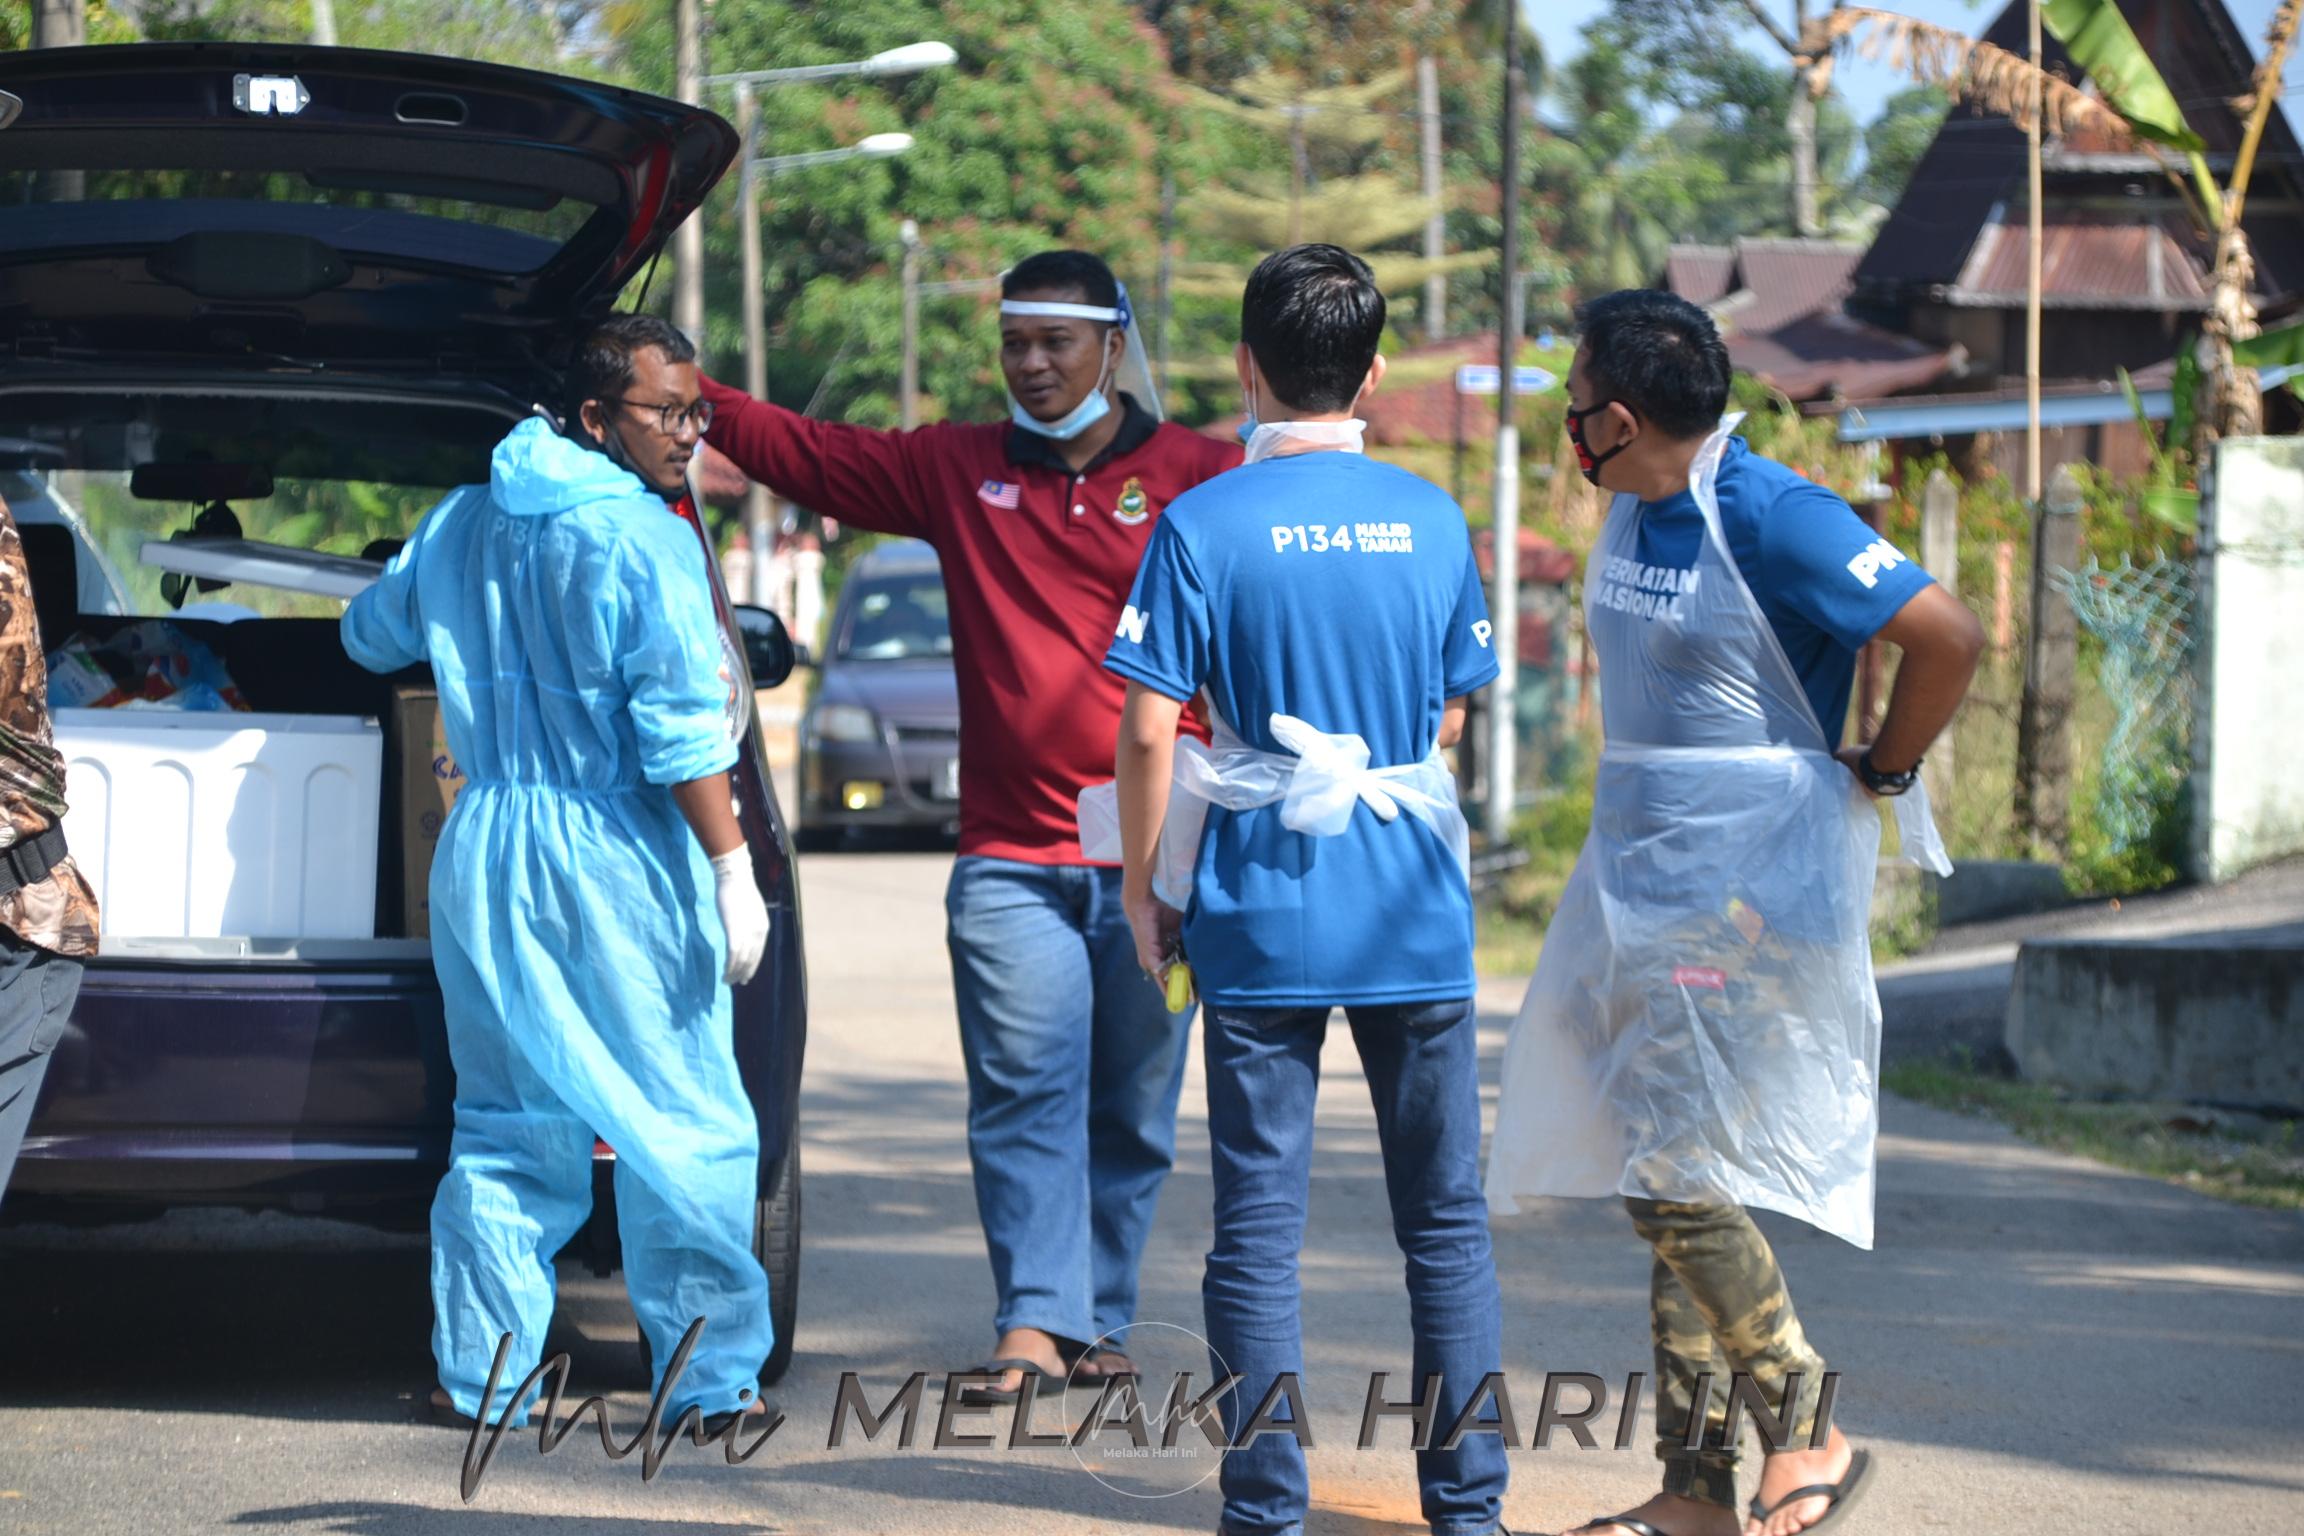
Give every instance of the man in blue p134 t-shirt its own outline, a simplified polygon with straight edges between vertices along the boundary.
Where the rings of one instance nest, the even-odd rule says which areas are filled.
[[[1246,285],[1237,362],[1252,421],[1245,464],[1178,497],[1154,534],[1106,666],[1129,681],[1117,766],[1126,906],[1146,971],[1165,973],[1181,937],[1202,997],[1216,1214],[1203,1294],[1214,1368],[1242,1378],[1222,1406],[1232,1443],[1260,1408],[1302,1427],[1298,1262],[1305,1223],[1319,1054],[1332,1008],[1345,1009],[1373,1097],[1415,1323],[1414,1381],[1441,1377],[1432,1445],[1442,1444],[1500,1358],[1500,1303],[1480,1179],[1472,918],[1463,821],[1440,751],[1461,733],[1466,695],[1496,677],[1489,623],[1464,519],[1452,498],[1417,477],[1363,457],[1354,408],[1379,382],[1385,305],[1364,262],[1335,246],[1303,245],[1265,259]],[[1223,1531],[1235,1536],[1291,1536],[1301,1530],[1309,1497],[1302,1445],[1285,1432],[1233,1449],[1222,1464]],[[1506,1449],[1493,1430],[1417,1454],[1424,1515],[1436,1536],[1499,1532]],[[1206,814],[1183,913],[1156,897],[1153,873],[1175,783],[1183,815]],[[1176,775],[1178,712],[1205,687],[1218,735],[1198,774]]]

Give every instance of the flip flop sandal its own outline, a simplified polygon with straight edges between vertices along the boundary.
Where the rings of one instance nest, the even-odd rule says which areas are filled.
[[[1580,1531],[1615,1526],[1631,1533],[1631,1536],[1670,1536],[1667,1532],[1632,1514],[1620,1514],[1606,1517],[1598,1517],[1588,1520],[1574,1530]]]
[[[1130,1361],[1126,1369],[1114,1370],[1082,1369],[1112,1359],[1126,1360],[1126,1356],[1117,1351],[1094,1347],[1088,1351],[1074,1364],[1069,1380],[1072,1385],[1102,1387],[1105,1383],[1115,1380],[1142,1381],[1141,1371]]]
[[[1036,1395],[1040,1397],[1061,1397],[1068,1388],[1068,1376],[1060,1374],[1051,1375],[1039,1363],[1019,1357],[996,1357],[971,1368],[963,1374],[996,1378],[1005,1371],[1013,1370],[1025,1373],[1025,1383],[1037,1382]],[[960,1406],[975,1408],[1013,1406],[1021,1400],[1022,1388],[1010,1389],[991,1384],[963,1389],[959,1397]]]
[[[1809,1485],[1787,1494],[1773,1505],[1764,1508],[1756,1495],[1749,1504],[1750,1518],[1764,1522],[1777,1511],[1805,1499],[1821,1497],[1830,1501],[1826,1514],[1802,1529],[1801,1536],[1829,1529],[1854,1505],[1863,1488],[1871,1459],[1865,1450],[1856,1450],[1852,1454],[1849,1468],[1838,1483]]]

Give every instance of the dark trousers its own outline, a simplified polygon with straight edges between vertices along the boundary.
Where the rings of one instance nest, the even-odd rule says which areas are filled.
[[[61,1040],[79,991],[83,968],[80,962],[31,945],[0,928],[0,1199],[4,1197],[54,1047]]]

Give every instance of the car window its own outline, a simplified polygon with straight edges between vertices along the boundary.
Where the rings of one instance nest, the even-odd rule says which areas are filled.
[[[267,497],[224,501],[247,539],[332,554],[361,556],[378,540],[402,540],[442,494],[438,489],[319,479],[280,478]],[[142,545],[188,528],[202,507],[195,503],[146,500],[133,495],[128,472],[92,470],[65,477],[79,482],[78,504],[90,538],[120,574],[132,614],[164,617],[175,611],[162,594],[163,572],[142,562]],[[235,583],[213,592],[191,591],[187,604],[223,605],[242,616],[335,618],[344,608],[338,599]]]
[[[898,661],[950,657],[952,648],[946,592],[939,576],[932,573],[919,576],[869,578],[853,587],[853,608],[836,653],[839,659],[855,661]]]
[[[217,230],[306,234],[342,250],[515,272],[530,272],[544,265],[596,212],[592,205],[546,192],[524,197],[521,189],[494,190],[442,177],[435,185],[349,171],[333,174],[204,169],[85,169],[72,172],[78,179],[68,201],[50,196],[57,171],[0,171],[0,247],[16,253],[125,244],[163,244],[179,236]]]

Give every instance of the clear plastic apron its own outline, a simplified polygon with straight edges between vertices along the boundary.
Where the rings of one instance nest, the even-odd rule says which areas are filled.
[[[1659,571],[1638,562],[1639,500],[1617,496],[1585,573],[1586,618],[1598,664],[1605,737],[1590,832],[1544,942],[1536,974],[1508,1042],[1486,1187],[1493,1209],[1513,1212],[1517,1195],[1641,1198],[1773,1208],[1867,1249],[1872,1243],[1880,1017],[1867,933],[1883,823],[1849,770],[1833,758],[1808,698],[1726,544],[1713,488],[1734,415],[1708,440],[1690,474],[1706,529],[1689,572]],[[1892,802],[1904,858],[1949,873],[1921,789]]]
[[[1449,845],[1460,869],[1469,877],[1469,828],[1459,807],[1454,777],[1436,744],[1420,763],[1371,769],[1371,749],[1360,735],[1329,735],[1292,716],[1275,713],[1268,719],[1271,732],[1288,752],[1268,753],[1247,745],[1221,716],[1213,714],[1213,746],[1185,737],[1176,743],[1171,793],[1155,862],[1153,888],[1162,903],[1187,912],[1209,807],[1238,811],[1279,804],[1283,825],[1312,836],[1341,836],[1362,803],[1385,823],[1409,813]],[[1084,857],[1113,863],[1121,858],[1116,786],[1105,782],[1082,791],[1077,814]]]

